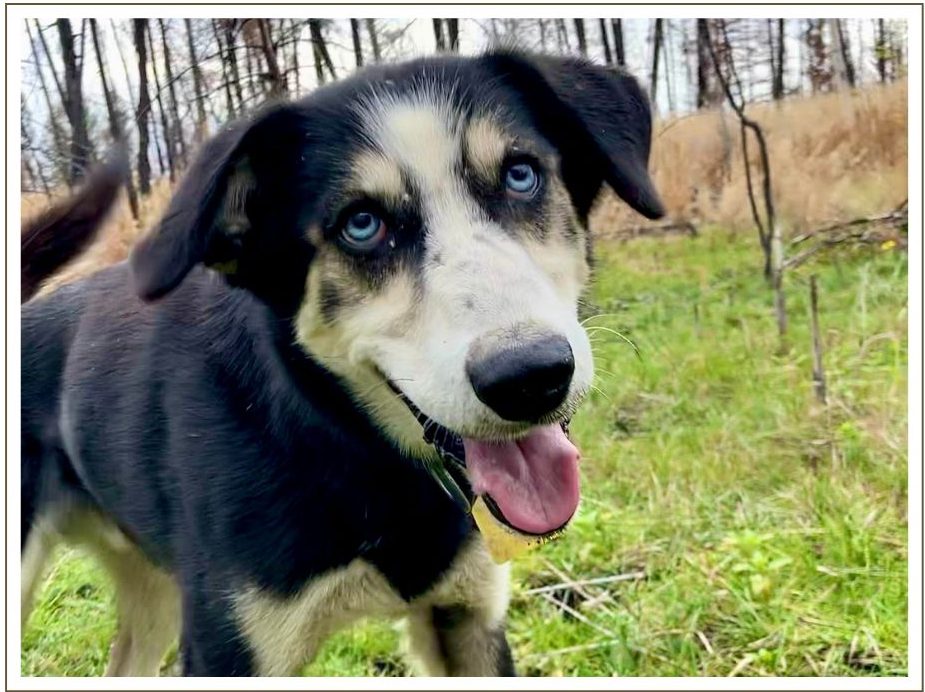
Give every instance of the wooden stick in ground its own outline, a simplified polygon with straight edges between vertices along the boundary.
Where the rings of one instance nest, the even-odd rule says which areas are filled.
[[[592,593],[581,583],[555,565],[549,559],[543,559],[544,566],[551,571],[562,581],[564,586],[574,591],[587,601],[590,601],[596,598],[596,595]],[[612,601],[612,598],[607,599]]]
[[[890,212],[878,215],[861,217],[850,220],[833,223],[799,235],[791,240],[790,245],[795,246],[813,238],[821,236],[834,231],[838,231],[857,226],[861,226],[885,224],[897,224],[908,221],[907,200]]]
[[[618,638],[614,639],[608,639],[591,643],[566,647],[549,651],[533,652],[522,656],[523,659],[531,659],[552,657],[560,655],[574,653],[624,644],[624,640]]]
[[[810,303],[813,359],[813,373],[814,391],[819,402],[824,405],[827,403],[825,374],[823,364],[823,355],[822,344],[819,329],[817,279],[816,275],[810,275]]]
[[[611,638],[618,639],[616,633],[601,625],[593,621],[583,614],[562,601],[547,593],[542,596],[551,603],[576,619],[601,633]]]
[[[521,593],[525,596],[546,593],[551,593],[568,588],[582,587],[607,584],[626,581],[632,581],[643,580],[646,576],[645,572],[638,571],[634,572],[602,577],[579,580],[574,580],[528,589]]]
[[[786,351],[787,317],[785,295],[783,286],[785,262],[780,226],[776,222],[770,231],[772,268],[772,285],[774,292],[774,298],[775,312],[781,351]]]

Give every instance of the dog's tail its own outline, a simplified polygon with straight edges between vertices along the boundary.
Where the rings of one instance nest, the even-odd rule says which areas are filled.
[[[119,144],[110,153],[106,161],[89,174],[79,191],[67,199],[56,204],[26,224],[21,235],[22,267],[21,278],[22,293],[21,302],[26,302],[37,292],[42,283],[83,251],[94,239],[107,213],[113,205],[119,190],[130,174],[128,154],[125,145]]]

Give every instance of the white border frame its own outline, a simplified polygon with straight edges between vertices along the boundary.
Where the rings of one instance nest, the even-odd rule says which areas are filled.
[[[245,5],[236,6],[232,13],[230,3],[211,5],[130,5],[76,4],[6,6],[3,30],[8,39],[2,59],[7,81],[7,107],[3,115],[6,153],[5,179],[6,187],[6,371],[6,403],[7,516],[14,518],[6,531],[7,593],[6,627],[0,635],[0,646],[5,646],[6,679],[9,689],[137,690],[366,689],[507,689],[516,690],[589,689],[768,690],[787,689],[903,690],[922,689],[922,465],[912,460],[923,460],[922,429],[922,249],[922,43],[923,9],[921,5],[777,5],[769,3],[742,5],[706,5],[693,2],[669,5],[436,5],[253,5],[263,17],[317,16],[339,18],[358,16],[378,18],[405,16],[516,17],[560,16],[587,17],[618,13],[627,19],[660,16],[668,18],[742,16],[872,18],[902,18],[908,21],[909,179],[909,227],[914,230],[909,234],[909,495],[908,499],[909,581],[909,676],[904,678],[575,678],[520,678],[500,680],[413,678],[365,678],[189,679],[25,678],[20,675],[19,554],[15,547],[19,510],[19,456],[20,364],[15,355],[20,351],[18,233],[20,218],[20,152],[19,107],[20,73],[17,56],[21,55],[22,33],[14,30],[7,36],[5,20],[14,26],[25,17],[51,18],[60,16],[133,17],[209,17],[240,16]]]

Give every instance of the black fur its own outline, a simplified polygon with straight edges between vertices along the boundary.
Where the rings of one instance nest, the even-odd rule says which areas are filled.
[[[635,206],[650,215],[660,208],[644,174],[648,148],[649,112],[627,80],[574,61],[539,62],[500,53],[474,59],[444,57],[373,69],[317,92],[301,103],[280,106],[231,127],[210,141],[186,177],[159,226],[136,247],[131,260],[26,305],[22,316],[22,459],[23,543],[37,516],[64,503],[90,508],[110,518],[157,564],[175,573],[181,586],[184,615],[181,646],[186,674],[226,675],[254,673],[251,654],[231,618],[226,594],[251,583],[282,596],[295,593],[316,577],[360,557],[375,565],[403,598],[417,597],[435,584],[475,530],[470,517],[448,498],[417,462],[403,456],[349,396],[340,381],[294,345],[293,317],[303,297],[307,272],[315,253],[306,229],[326,226],[351,152],[365,143],[360,123],[346,115],[345,104],[373,83],[402,91],[425,72],[463,85],[459,92],[476,106],[499,105],[558,148],[567,171],[577,171],[582,156],[595,162],[585,173],[566,176],[575,204],[584,215],[604,178]],[[569,76],[612,90],[612,110],[585,103],[601,93],[580,89],[563,102],[562,86]],[[498,673],[514,673],[503,631],[485,643],[498,651]],[[580,120],[586,132],[564,140],[556,131],[565,121]],[[340,297],[330,288],[322,300],[332,319]],[[200,263],[222,269],[224,279]],[[550,82],[534,91],[545,73]]]

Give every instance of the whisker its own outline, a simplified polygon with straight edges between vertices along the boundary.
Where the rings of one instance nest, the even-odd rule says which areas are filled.
[[[580,321],[580,325],[583,326],[592,320],[600,318],[609,317],[615,317],[619,316],[618,313],[597,313],[599,314],[592,315]]]
[[[595,366],[595,375],[598,373],[602,373],[607,375],[611,377],[617,377],[617,374],[611,371]]]
[[[642,360],[641,354],[639,349],[633,341],[618,331],[607,327],[599,326],[594,326],[593,329],[610,333],[620,338],[632,347],[637,357]]]

